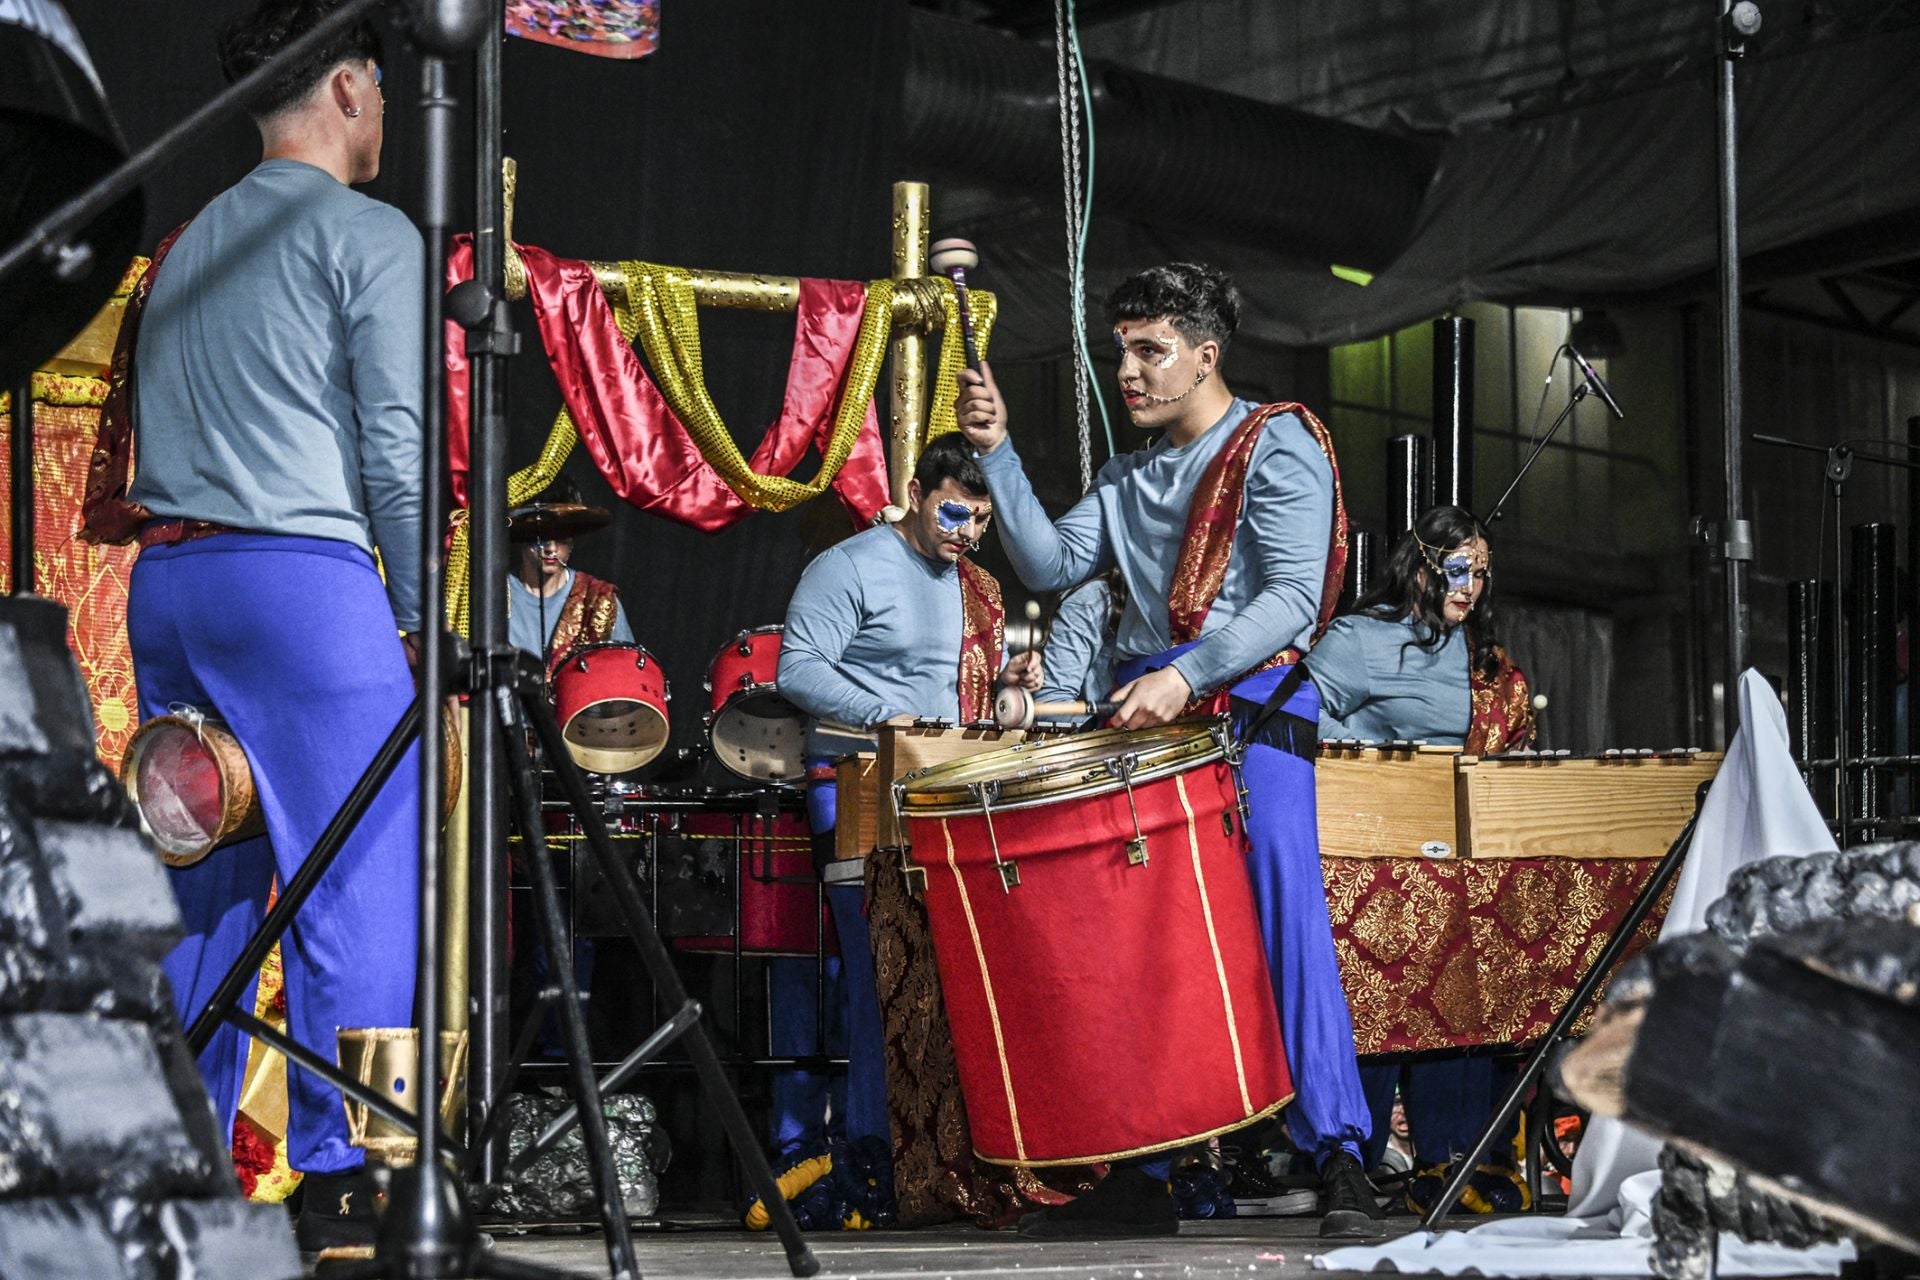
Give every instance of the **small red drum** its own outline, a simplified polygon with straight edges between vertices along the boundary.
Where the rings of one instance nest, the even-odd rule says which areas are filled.
[[[638,644],[611,643],[585,646],[572,650],[555,670],[552,686],[556,715],[572,758],[583,770],[603,774],[624,773],[644,766],[665,750],[670,734],[668,707],[671,697],[669,680],[655,658]]]
[[[767,626],[741,632],[713,657],[705,679],[711,702],[706,722],[714,758],[734,774],[755,782],[777,781],[794,782],[804,778],[804,715],[777,692],[776,677],[783,636],[782,626]]]
[[[910,860],[925,872],[925,899],[975,1152],[989,1161],[1026,1166],[1096,1162],[1170,1149],[1248,1124],[1281,1108],[1293,1095],[1256,907],[1245,865],[1246,845],[1223,731],[1209,722],[1184,721],[1144,731],[1107,730],[985,753],[906,776],[894,788],[911,837]]]
[[[691,813],[680,823],[682,837],[718,840],[738,849],[740,951],[760,955],[813,956],[818,941],[829,955],[838,954],[837,935],[819,894],[806,815],[782,812],[775,817],[770,839],[761,818],[720,813]],[[677,938],[676,946],[688,951],[732,953],[735,940],[729,936]]]

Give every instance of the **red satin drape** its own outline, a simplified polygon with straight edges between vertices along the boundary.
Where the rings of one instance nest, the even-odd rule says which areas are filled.
[[[707,462],[622,333],[588,263],[559,258],[535,247],[519,246],[543,345],[585,448],[617,496],[637,507],[707,532],[722,530],[754,511]],[[761,475],[788,475],[813,447],[825,452],[861,321],[866,289],[860,282],[802,279],[795,340],[782,411],[748,462]],[[831,485],[857,526],[865,527],[888,500],[885,449],[871,402],[854,449]],[[463,335],[450,324],[448,351],[449,459],[456,501],[465,506],[468,462],[468,368]],[[449,284],[468,278],[472,270],[471,242],[462,237],[449,255]]]

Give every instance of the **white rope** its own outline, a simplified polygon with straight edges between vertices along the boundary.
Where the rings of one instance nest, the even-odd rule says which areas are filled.
[[[1085,338],[1085,291],[1081,241],[1084,225],[1084,201],[1080,136],[1080,107],[1082,84],[1069,32],[1068,0],[1055,0],[1056,60],[1068,268],[1071,288],[1070,299],[1080,476],[1084,493],[1092,484],[1091,416],[1088,390],[1091,376]]]

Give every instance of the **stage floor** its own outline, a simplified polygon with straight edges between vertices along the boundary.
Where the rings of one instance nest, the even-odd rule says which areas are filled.
[[[835,1232],[808,1237],[825,1276],[878,1280],[1014,1275],[1081,1280],[1194,1280],[1233,1276],[1243,1280],[1303,1280],[1313,1273],[1310,1259],[1333,1244],[1317,1238],[1317,1217],[1239,1219],[1182,1223],[1178,1237],[1139,1241],[1029,1243],[1012,1234],[957,1226],[893,1232]],[[636,1233],[636,1254],[643,1277],[679,1280],[776,1280],[789,1274],[777,1238],[703,1222],[682,1230],[643,1229]],[[504,1255],[585,1276],[609,1274],[600,1235],[496,1235],[496,1246]],[[1381,1240],[1415,1229],[1418,1219],[1401,1216],[1382,1222]]]

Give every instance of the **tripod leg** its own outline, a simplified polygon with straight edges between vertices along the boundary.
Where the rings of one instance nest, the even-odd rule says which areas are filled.
[[[610,1143],[584,1017],[570,957],[559,956],[555,949],[566,932],[541,817],[538,784],[508,690],[497,690],[512,793],[519,819],[536,906],[536,919],[563,994],[557,1007],[567,1048],[568,1066],[607,1239],[607,1251],[615,1280],[638,1280],[638,1269]]]
[[[568,802],[581,821],[599,870],[611,891],[624,926],[644,961],[657,991],[665,993],[669,1006],[684,1007],[689,999],[672,960],[645,907],[634,874],[615,854],[601,814],[594,806],[547,704],[523,692],[516,695],[559,779]],[[790,1272],[798,1278],[816,1274],[820,1265],[806,1243],[712,1045],[702,1021],[692,1024],[685,1038],[690,1059],[746,1173],[748,1185],[769,1209],[771,1223],[786,1250]]]

